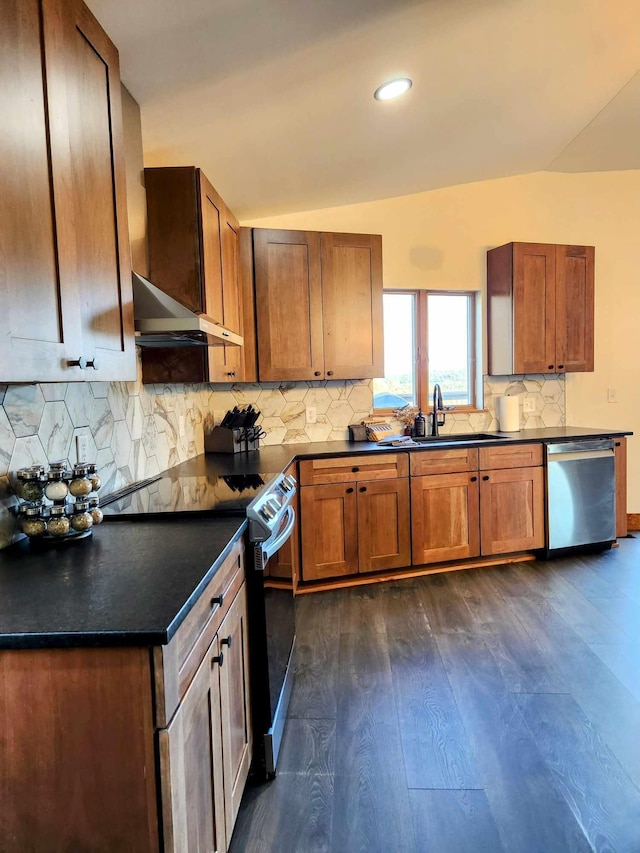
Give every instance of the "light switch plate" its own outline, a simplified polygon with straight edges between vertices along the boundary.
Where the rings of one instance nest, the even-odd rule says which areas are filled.
[[[609,403],[618,403],[618,393],[617,388],[609,387],[607,394],[607,399]]]

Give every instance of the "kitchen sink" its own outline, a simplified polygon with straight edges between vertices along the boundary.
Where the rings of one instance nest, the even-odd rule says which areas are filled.
[[[492,441],[504,439],[507,436],[487,433],[463,433],[459,434],[443,434],[436,436],[414,437],[413,441],[417,443],[433,443],[438,442],[442,443],[463,442]]]

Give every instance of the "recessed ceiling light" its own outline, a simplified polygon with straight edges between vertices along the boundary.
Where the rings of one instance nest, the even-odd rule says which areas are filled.
[[[412,80],[409,78],[396,78],[381,85],[374,93],[374,98],[378,100],[388,100],[398,97],[408,91],[412,85]]]

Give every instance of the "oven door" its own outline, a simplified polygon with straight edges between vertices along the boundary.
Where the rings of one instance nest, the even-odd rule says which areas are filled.
[[[252,674],[251,679],[255,753],[254,752],[253,773],[266,779],[275,777],[277,763],[295,671],[295,614],[293,589],[273,582],[265,573],[268,562],[291,536],[296,520],[294,507],[288,505],[275,531],[267,540],[253,544],[253,564],[247,579],[251,611],[250,616]]]

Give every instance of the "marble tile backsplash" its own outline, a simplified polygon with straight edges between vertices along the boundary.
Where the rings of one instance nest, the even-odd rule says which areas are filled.
[[[136,382],[47,384],[0,386],[0,548],[9,544],[16,536],[14,520],[8,508],[17,501],[11,492],[9,474],[24,466],[61,460],[75,461],[75,436],[86,435],[89,447],[88,461],[95,461],[103,480],[103,494],[153,475],[204,451],[203,419],[212,412],[218,424],[227,409],[251,403],[262,412],[261,422],[266,432],[265,445],[346,439],[348,424],[361,421],[370,414],[372,403],[372,382],[368,380],[348,380],[228,385],[142,385],[140,365]],[[494,399],[507,391],[535,401],[535,412],[521,415],[521,427],[557,426],[565,423],[565,389],[564,376],[484,377],[485,411],[471,414],[448,414],[443,433],[450,433],[496,429]],[[306,408],[316,408],[316,423],[306,424]]]

